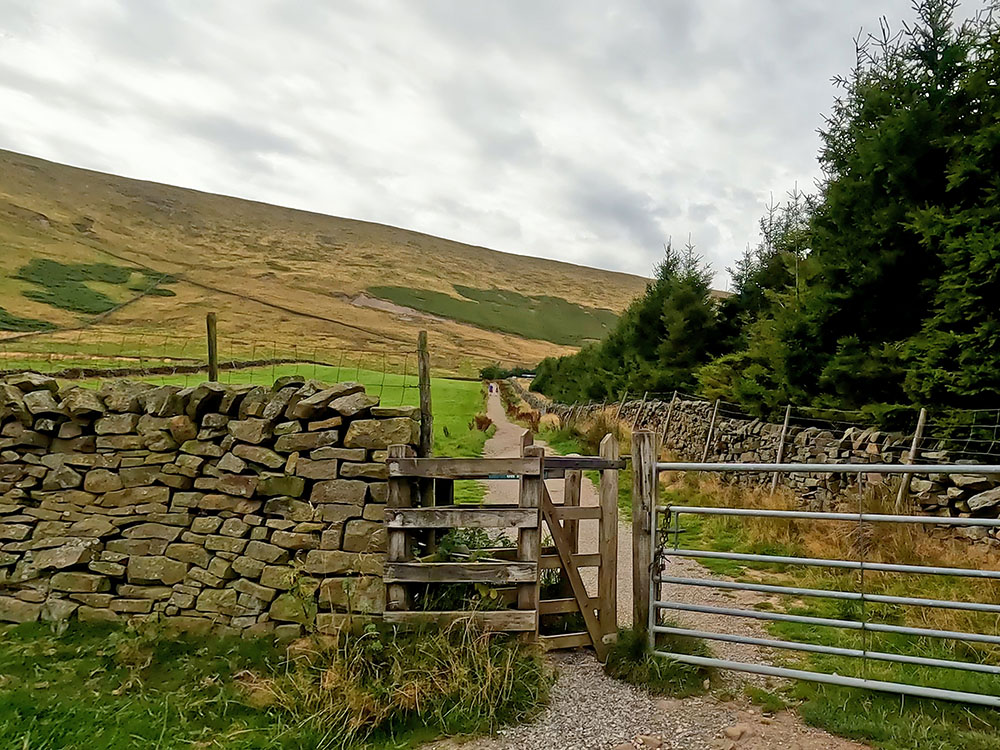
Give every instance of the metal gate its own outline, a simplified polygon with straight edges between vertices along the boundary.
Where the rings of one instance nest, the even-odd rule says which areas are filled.
[[[870,524],[915,524],[960,527],[1000,527],[1000,519],[876,514],[867,513],[823,512],[714,507],[662,506],[653,501],[649,528],[652,556],[648,634],[653,653],[681,663],[888,692],[925,698],[945,699],[1000,708],[1000,696],[956,691],[918,685],[666,652],[656,648],[656,634],[667,634],[796,651],[898,663],[999,675],[1000,666],[868,650],[867,633],[887,633],[1000,645],[998,633],[973,633],[903,626],[870,621],[865,603],[975,611],[1000,615],[1000,603],[956,601],[874,594],[865,590],[864,571],[873,571],[935,576],[941,575],[1000,580],[1000,570],[873,562],[865,560],[823,559],[685,548],[682,544],[684,515],[803,519]],[[669,559],[679,557],[812,566],[861,572],[858,591],[817,589],[669,575]],[[702,605],[666,600],[661,595],[663,584],[855,601],[863,604],[861,620],[835,619],[768,611]],[[805,642],[760,638],[664,625],[660,618],[663,611],[693,612],[774,622],[784,622],[861,631],[863,649],[837,647]],[[696,463],[656,462],[655,471],[762,472],[825,474],[977,474],[1000,475],[1000,466],[957,465]]]

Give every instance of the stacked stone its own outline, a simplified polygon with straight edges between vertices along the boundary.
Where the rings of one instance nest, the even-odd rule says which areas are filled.
[[[54,620],[109,621],[156,617],[181,630],[294,636],[306,625],[325,630],[336,629],[351,612],[380,613],[384,607],[384,504],[387,500],[386,447],[398,443],[416,445],[419,430],[417,409],[383,407],[357,383],[329,385],[296,377],[278,379],[272,388],[206,383],[190,389],[119,380],[105,382],[99,390],[60,385],[46,376],[26,372],[0,380],[0,621]]]

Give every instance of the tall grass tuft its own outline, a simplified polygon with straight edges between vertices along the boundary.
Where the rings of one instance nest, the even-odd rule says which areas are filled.
[[[347,748],[379,736],[386,736],[414,726],[432,726],[445,734],[490,731],[502,724],[527,717],[546,701],[553,678],[539,651],[510,636],[480,631],[468,620],[461,620],[442,630],[405,632],[369,625],[362,634],[317,637],[297,646],[284,676],[254,679],[251,688],[256,694],[265,691],[273,697],[273,702],[299,722],[322,732],[320,748]]]
[[[652,655],[646,640],[632,630],[622,629],[614,646],[610,652],[604,669],[611,677],[643,687],[655,694],[683,697],[706,692],[706,681],[710,681],[712,672],[706,668],[684,664]],[[663,635],[657,638],[657,647],[668,652],[701,656],[712,656],[704,642],[691,638]]]

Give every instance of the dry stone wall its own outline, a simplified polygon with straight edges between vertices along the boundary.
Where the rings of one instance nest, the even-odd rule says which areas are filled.
[[[678,399],[667,426],[668,402],[655,400],[625,402],[620,413],[620,422],[664,434],[664,446],[683,461],[701,461],[708,440],[707,460],[711,462],[771,463],[776,461],[783,426],[748,417],[718,416],[709,441],[709,430],[714,404],[706,401]],[[912,438],[900,433],[854,427],[835,429],[791,424],[785,438],[784,463],[898,463],[908,460]],[[1000,488],[996,479],[975,472],[975,463],[957,461],[947,452],[932,444],[920,447],[919,462],[968,464],[968,473],[914,475],[911,484],[911,495],[921,513],[948,516],[1000,517]],[[800,474],[781,475],[778,483],[793,490],[807,507],[817,510],[833,509],[857,491],[857,474],[841,474],[812,476]],[[593,405],[573,407],[553,403],[516,381],[510,381],[526,402],[543,413],[555,413],[563,419],[585,419],[589,415],[606,408],[616,413],[618,406]],[[970,539],[997,542],[994,529],[971,527],[956,529],[954,533]],[[750,485],[770,485],[773,474],[747,474],[738,475],[739,482]],[[872,484],[899,481],[882,475],[866,474],[863,481]]]
[[[190,388],[108,380],[98,389],[60,385],[49,377],[26,372],[0,379],[0,620],[18,622],[45,620],[117,621],[161,617],[169,627],[189,631],[294,636],[305,626],[327,631],[339,627],[351,612],[382,613],[385,596],[382,575],[386,538],[384,512],[388,489],[385,455],[388,444],[417,444],[419,427],[417,409],[383,407],[357,383],[329,385],[294,377],[279,379],[271,388],[208,383]]]

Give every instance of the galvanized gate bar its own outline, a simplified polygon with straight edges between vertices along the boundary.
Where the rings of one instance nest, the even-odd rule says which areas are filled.
[[[931,575],[950,575],[975,578],[1000,579],[1000,571],[931,566],[921,566],[905,564],[876,563],[859,561],[743,553],[734,553],[684,549],[668,549],[662,553],[669,556],[717,559],[822,567],[883,572],[892,572]]]
[[[738,590],[843,600],[893,604],[904,606],[921,606],[993,613],[1000,614],[1000,605],[975,602],[943,600],[914,597],[905,597],[833,590],[803,588],[729,581],[668,576],[659,576],[657,580],[661,583],[696,586],[729,590]]]
[[[667,513],[678,512],[689,514],[731,516],[768,517],[815,520],[909,523],[944,525],[1000,527],[1000,519],[992,518],[968,518],[944,516],[914,516],[883,514],[837,512],[796,511],[761,509],[690,506],[671,506],[658,506],[658,511]]]
[[[846,629],[920,636],[1000,645],[1000,636],[977,633],[919,628],[878,623],[761,611],[674,602],[656,601],[653,606],[660,609],[716,614],[769,621],[816,625]]]
[[[658,613],[663,610],[689,611],[770,621],[791,622],[848,629],[864,634],[875,632],[942,638],[970,643],[1000,644],[1000,635],[928,629],[869,622],[863,605],[869,602],[955,609],[1000,614],[1000,603],[967,602],[870,594],[865,592],[863,576],[861,593],[662,575],[662,560],[670,556],[814,566],[846,570],[916,574],[957,576],[984,579],[1000,579],[1000,570],[990,570],[869,562],[865,560],[838,560],[677,548],[681,534],[680,517],[683,513],[740,517],[780,518],[861,523],[907,523],[940,526],[1000,528],[1000,519],[894,515],[864,513],[861,506],[856,513],[656,505],[651,509],[650,530],[656,552],[650,578],[650,645],[653,653],[682,663],[780,677],[1000,708],[1000,696],[949,690],[918,685],[875,680],[661,651],[656,648],[656,634],[669,634],[807,652],[1000,675],[1000,666],[868,650],[866,638],[859,649],[764,638],[756,638],[659,624]],[[858,601],[862,604],[862,620],[844,620],[744,609],[687,604],[660,600],[659,591],[662,583]],[[655,471],[686,471],[833,474],[947,474],[1000,475],[1000,465],[882,464],[855,464],[655,462]],[[668,516],[673,519],[673,527],[659,528],[658,515]],[[672,549],[666,541],[672,534],[675,545]],[[656,535],[665,534],[662,543]]]
[[[862,679],[796,669],[784,668],[666,652],[655,650],[654,655],[668,658],[681,663],[786,678],[803,680],[840,686],[867,689],[925,698],[963,702],[996,708],[1000,708],[1000,697],[975,693],[971,693],[899,683]]]
[[[883,661],[954,669],[991,674],[1000,674],[1000,667],[988,665],[949,660],[846,648],[827,646],[816,644],[741,636],[684,628],[661,626],[655,626],[653,632],[680,636],[798,651],[853,657],[865,657]]]
[[[766,472],[824,474],[836,473],[917,474],[980,474],[995,475],[1000,474],[1000,465],[954,464],[873,464],[834,463],[822,464],[788,463],[779,464],[751,463],[667,462],[659,462],[655,465],[658,471],[699,471],[722,472]]]

